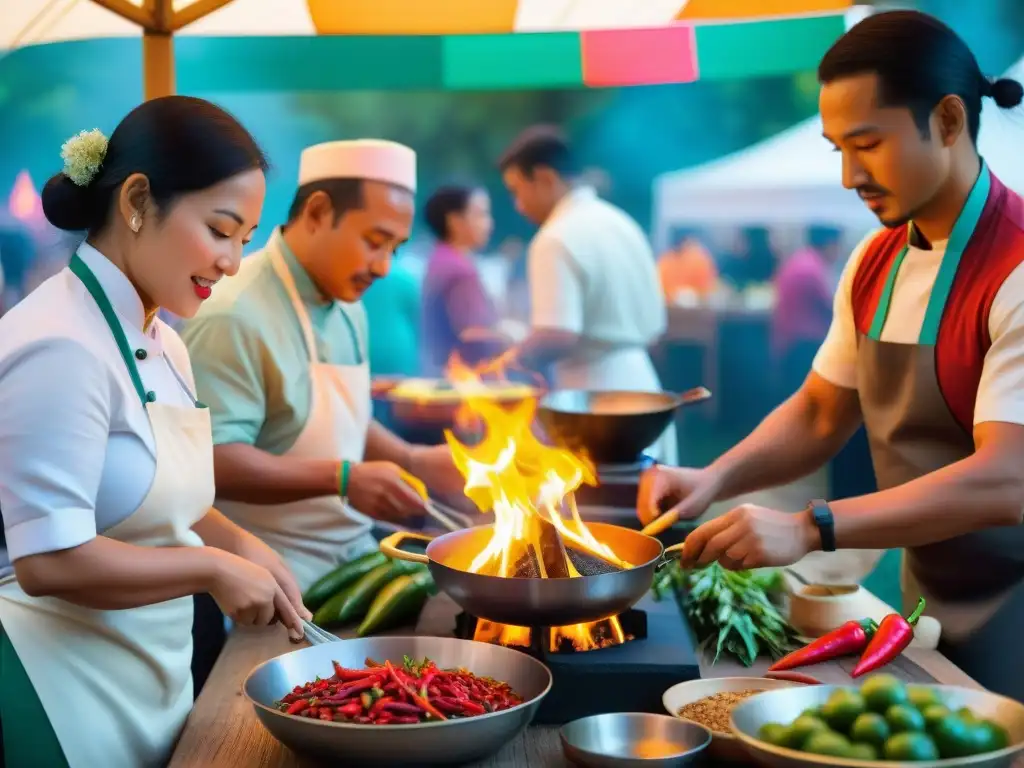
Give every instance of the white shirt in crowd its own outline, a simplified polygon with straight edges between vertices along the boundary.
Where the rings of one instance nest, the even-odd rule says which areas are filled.
[[[592,188],[584,186],[575,189],[561,200],[530,244],[528,255],[528,273],[531,295],[531,324],[534,328],[562,330],[582,335],[584,347],[589,340],[601,345],[647,347],[666,331],[667,311],[662,295],[654,256],[646,235],[635,221],[620,209],[599,198]]]
[[[10,563],[18,558],[82,545],[132,514],[146,497],[155,475],[155,447],[149,420],[102,313],[78,277],[65,268],[43,284],[5,315],[0,332],[0,501],[7,547],[0,546],[0,578],[11,571]],[[118,315],[132,350],[145,350],[144,359],[136,361],[145,389],[155,393],[158,402],[185,407],[193,406],[194,385],[187,350],[178,335],[158,318],[144,333],[144,310],[139,296],[123,273],[90,245],[82,243],[77,252],[96,277]]]
[[[1012,272],[995,296],[989,318],[989,328],[992,344],[986,355],[975,406],[974,425],[994,420],[1024,425],[1024,264]],[[905,344],[917,344],[928,302],[946,246],[944,241],[933,245],[931,250],[909,247],[894,284],[890,308],[881,335],[881,341]],[[855,274],[868,244],[881,230],[868,235],[854,250],[841,276],[835,297],[833,320],[826,338],[813,361],[813,371],[838,387],[856,388],[857,335],[852,304],[852,288]]]

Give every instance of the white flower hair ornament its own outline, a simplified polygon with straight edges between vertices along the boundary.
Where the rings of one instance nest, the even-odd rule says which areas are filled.
[[[104,160],[108,146],[108,138],[96,128],[90,131],[83,131],[69,139],[63,145],[61,154],[64,161],[63,173],[77,186],[86,187],[91,183],[97,174]]]

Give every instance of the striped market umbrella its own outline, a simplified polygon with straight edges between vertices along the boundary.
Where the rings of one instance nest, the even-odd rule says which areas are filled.
[[[47,45],[83,46],[112,38],[125,45],[142,35],[146,98],[174,92],[176,81],[185,90],[533,89],[643,85],[785,74],[813,68],[827,47],[843,32],[854,0],[16,0],[7,3],[0,21],[0,46],[10,58],[40,56]]]

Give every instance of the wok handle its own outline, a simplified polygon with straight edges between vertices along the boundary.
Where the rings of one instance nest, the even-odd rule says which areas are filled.
[[[429,564],[430,560],[426,554],[408,552],[400,549],[401,543],[408,539],[432,542],[434,537],[409,531],[396,531],[379,542],[379,550],[387,557],[408,562],[423,564]]]
[[[665,566],[675,558],[681,556],[686,541],[665,548],[654,569],[657,570]]]

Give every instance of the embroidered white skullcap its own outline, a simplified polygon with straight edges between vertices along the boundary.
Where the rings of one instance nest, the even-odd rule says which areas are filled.
[[[395,142],[373,139],[358,139],[322,143],[306,148],[301,154],[299,172],[299,185],[330,179],[355,178],[389,183],[414,191],[416,190],[416,152],[410,148]]]

